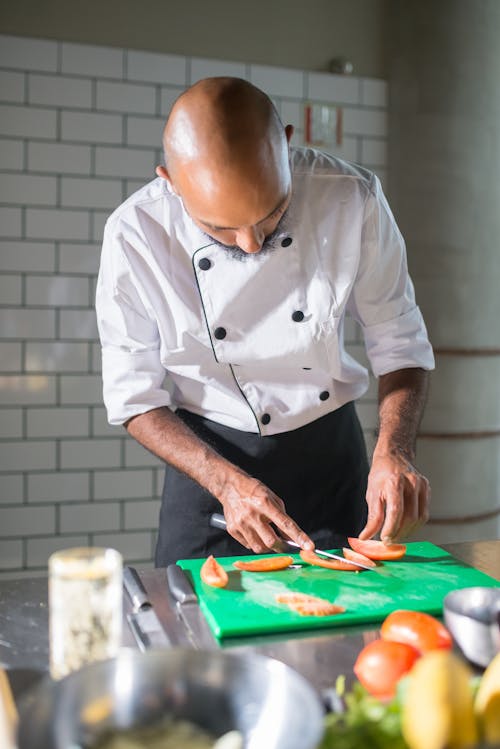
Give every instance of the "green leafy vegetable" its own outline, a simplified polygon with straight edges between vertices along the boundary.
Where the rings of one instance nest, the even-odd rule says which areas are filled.
[[[344,700],[346,708],[343,713],[330,713],[325,718],[325,734],[319,749],[408,749],[401,732],[402,701],[403,683],[395,699],[388,703],[384,703],[371,696],[360,683],[356,682],[350,692],[345,693],[345,677],[338,677],[335,690],[339,698]]]

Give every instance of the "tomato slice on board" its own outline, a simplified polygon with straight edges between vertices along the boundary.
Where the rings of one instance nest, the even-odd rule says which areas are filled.
[[[300,593],[290,593],[286,594],[279,594],[275,596],[278,603],[285,603],[294,611],[304,616],[329,616],[344,612],[345,608],[318,597]]]
[[[233,563],[233,566],[240,570],[255,572],[275,571],[284,569],[293,563],[293,558],[289,556],[275,556],[247,561],[239,560]]]
[[[387,547],[383,542],[374,540],[362,540],[358,538],[354,538],[348,537],[349,544],[354,551],[362,554],[372,560],[393,560],[398,559],[404,556],[407,548],[406,545],[396,544]]]
[[[371,695],[383,700],[388,700],[394,697],[398,681],[409,672],[420,655],[417,649],[406,643],[395,642],[378,639],[365,646],[358,656],[353,669],[358,679]]]
[[[211,554],[203,564],[200,570],[200,576],[203,582],[214,587],[225,587],[228,582],[228,576],[226,572]]]
[[[325,602],[308,602],[293,604],[289,604],[290,608],[302,616],[330,616],[345,612],[344,607],[324,601]]]
[[[275,598],[278,603],[305,603],[308,601],[322,601],[323,599],[316,596],[310,596],[309,593],[277,593]]]
[[[307,550],[300,550],[300,558],[305,562],[312,565],[319,566],[331,569],[347,571],[362,571],[362,569],[352,564],[346,560],[345,562],[341,560],[329,559],[321,557],[313,551]]]
[[[443,624],[432,616],[426,613],[408,610],[395,610],[384,621],[381,628],[381,635],[384,640],[407,643],[413,646],[422,653],[438,649],[451,649],[453,644],[452,636]]]
[[[376,568],[377,566],[376,562],[373,560],[360,553],[348,548],[343,548],[342,550],[343,554],[346,559],[351,561],[358,562],[372,568]]]

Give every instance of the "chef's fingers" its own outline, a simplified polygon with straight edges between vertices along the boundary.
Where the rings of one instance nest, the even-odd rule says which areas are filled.
[[[271,532],[271,534],[267,533],[264,528],[259,526],[258,528],[248,528],[246,531],[246,536],[249,546],[254,553],[261,554],[268,552],[271,549],[272,545],[277,539],[276,535]],[[269,542],[263,540],[265,538],[269,538],[271,535],[274,536],[274,540]],[[268,530],[272,529],[267,525]]]
[[[417,473],[408,477],[407,491],[405,495],[405,512],[398,538],[402,538],[408,536],[428,521],[429,513],[430,486],[427,478]]]
[[[273,498],[276,504],[282,513],[286,514],[286,509],[284,501],[282,499],[275,495]]]
[[[239,523],[239,524],[232,521],[228,521],[226,531],[234,538],[246,548],[250,549],[255,553],[262,553],[266,551],[266,548],[261,539],[259,534],[255,529],[252,522]]]
[[[431,493],[429,481],[424,475],[419,478],[421,479],[418,492],[418,520],[417,527],[419,527],[427,522],[429,518]]]
[[[382,526],[384,518],[384,510],[382,502],[379,495],[369,490],[367,493],[368,514],[365,526],[359,535],[359,538],[363,540],[371,539],[379,531]]]
[[[263,553],[273,549],[279,542],[279,538],[267,518],[261,518],[259,523],[255,527],[255,531],[259,538],[259,542]]]
[[[426,477],[422,475],[422,484],[421,489],[419,493],[419,515],[423,524],[425,524],[429,520],[430,512],[431,490],[430,483]]]
[[[278,537],[270,525],[268,520],[255,511],[246,516],[245,520],[239,519],[239,522],[231,521],[227,522],[227,531],[243,545],[256,553],[264,553],[270,550],[278,541]]]
[[[245,534],[239,526],[240,525],[235,524],[230,517],[226,517],[226,532],[230,535],[242,545],[246,548],[251,548],[248,542]]]
[[[399,529],[392,535],[391,542],[397,542],[411,534],[411,532],[417,528],[419,524],[419,491],[421,483],[421,477],[417,472],[407,475],[404,482],[403,511],[399,527]]]
[[[291,517],[284,512],[280,511],[275,505],[269,509],[268,514],[269,519],[285,537],[290,539],[299,545],[300,548],[308,550],[313,550],[315,545],[309,536],[295,523]]]
[[[229,528],[227,528],[227,532],[236,540],[243,546],[246,548],[250,548],[246,539],[244,535],[242,534],[237,530],[233,529],[234,530],[229,530]]]
[[[233,528],[230,530],[228,526],[228,531],[232,537],[236,539],[241,545],[255,553],[265,553],[268,549],[268,548],[261,539],[258,533],[252,527],[246,527],[242,532]]]
[[[402,522],[404,509],[404,477],[400,475],[396,481],[387,482],[384,490],[385,498],[385,519],[380,533],[381,541],[389,545],[397,538]]]

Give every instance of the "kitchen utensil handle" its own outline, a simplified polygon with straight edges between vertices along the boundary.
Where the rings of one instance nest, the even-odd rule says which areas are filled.
[[[197,595],[194,591],[192,586],[183,569],[178,564],[170,564],[167,568],[167,578],[170,591],[176,600],[181,604],[185,603],[196,602],[198,601]]]
[[[123,585],[132,603],[134,610],[138,611],[144,608],[151,606],[147,592],[135,568],[126,566],[123,571]]]
[[[132,633],[137,644],[141,652],[145,652],[148,648],[150,644],[149,639],[141,630],[133,616],[127,614],[127,620]]]
[[[210,518],[209,522],[210,526],[224,530],[227,530],[227,524],[224,515],[220,513],[213,513]]]

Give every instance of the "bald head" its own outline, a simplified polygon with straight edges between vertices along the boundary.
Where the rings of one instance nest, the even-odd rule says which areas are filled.
[[[193,219],[207,229],[236,229],[260,224],[289,197],[291,182],[288,151],[288,142],[292,129],[284,128],[272,102],[262,91],[242,79],[222,77],[204,79],[187,90],[175,102],[165,127],[163,140],[166,164],[165,176],[169,179]]]
[[[179,163],[183,165],[210,154],[218,161],[222,159],[231,164],[243,157],[258,156],[263,143],[271,141],[277,145],[286,140],[283,126],[271,101],[261,90],[241,79],[222,77],[203,79],[190,88],[178,98],[172,109],[164,130],[164,146],[167,163],[172,170]]]

